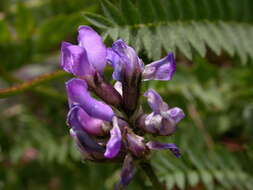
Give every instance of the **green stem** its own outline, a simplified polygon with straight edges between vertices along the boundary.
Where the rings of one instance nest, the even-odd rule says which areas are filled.
[[[29,81],[24,82],[8,88],[0,89],[0,98],[5,98],[7,97],[16,95],[32,89],[38,85],[43,84],[41,83],[47,82],[51,80],[65,76],[69,75],[68,74],[68,73],[59,70],[51,73],[42,75]]]
[[[166,190],[166,186],[160,182],[158,178],[153,169],[153,168],[149,162],[145,161],[144,163],[144,161],[140,163],[140,165],[142,169],[149,178],[151,182],[154,189],[159,190]]]

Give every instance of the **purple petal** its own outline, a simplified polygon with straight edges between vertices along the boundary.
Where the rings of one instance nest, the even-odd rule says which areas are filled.
[[[181,155],[179,150],[175,144],[169,144],[163,143],[152,141],[151,141],[146,144],[149,149],[154,150],[165,150],[167,149],[171,151],[176,157],[180,157]]]
[[[167,56],[160,60],[153,62],[150,64],[146,65],[144,70],[142,74],[143,75],[143,79],[144,81],[151,80],[162,80],[166,81],[167,80],[171,80],[171,79],[173,75],[176,70],[176,64],[173,53],[169,53]]]
[[[130,76],[135,72],[138,71],[142,71],[143,69],[143,63],[139,58],[136,53],[134,49],[129,46],[128,47],[124,41],[120,39],[113,43],[112,48],[107,50],[107,60],[112,63],[112,65],[114,68],[113,78],[116,80],[121,81],[123,76],[123,72],[126,72],[127,75]]]
[[[100,146],[95,140],[88,135],[85,131],[81,130],[76,130],[73,128],[72,127],[71,134],[72,136],[76,137],[77,142],[80,147],[83,150],[91,153],[92,152],[97,152],[104,153],[105,151],[104,147]]]
[[[74,78],[70,80],[66,83],[66,87],[69,101],[70,105],[75,105],[77,104],[81,106],[84,110],[86,112],[92,117],[108,121],[112,121],[112,117],[114,116],[113,110],[106,104],[91,97],[88,91],[87,83],[83,80]]]
[[[162,113],[162,116],[167,119],[170,120],[174,120],[175,123],[177,123],[181,121],[185,116],[185,115],[182,109],[181,109],[177,107],[173,108],[172,108],[167,111]]]
[[[163,119],[161,115],[159,114],[155,114],[153,111],[152,113],[146,116],[145,119],[143,129],[148,132],[151,133],[156,134],[160,134],[160,130],[162,123],[162,119]]]
[[[106,152],[104,154],[105,157],[110,159],[116,157],[118,154],[121,148],[122,141],[122,137],[120,129],[118,125],[118,122],[116,117],[114,117],[113,120],[113,127],[110,132],[110,138],[106,146]]]
[[[159,114],[154,114],[154,112],[146,116],[145,121],[145,126],[142,126],[142,130],[143,129],[147,132],[158,135],[164,136],[168,136],[173,134],[176,130],[176,123],[172,120],[168,120],[164,118]]]
[[[67,125],[71,128],[75,128],[75,130],[82,130],[82,126],[78,119],[77,114],[77,110],[78,112],[77,106],[73,106],[75,107],[72,107],[68,113],[67,118],[67,122],[66,120]]]
[[[135,134],[132,132],[128,132],[126,136],[127,136],[127,144],[129,149],[136,157],[140,157],[143,156],[146,150],[145,141],[144,143],[144,138]]]
[[[111,49],[113,48],[108,48],[107,51],[107,56],[106,58],[109,63],[114,69],[112,76],[114,80],[121,81],[121,72],[123,68],[123,65],[125,65],[121,62],[120,57],[114,50]]]
[[[123,167],[121,171],[121,178],[120,183],[116,186],[115,190],[119,190],[123,189],[129,184],[136,172],[136,168],[134,164],[132,156],[129,154],[127,154],[125,158],[123,163]]]
[[[93,74],[94,72],[94,70],[90,65],[88,61],[86,52],[84,48],[65,42],[63,42],[61,48],[61,66],[65,71],[73,74],[77,76],[81,76]]]
[[[161,97],[155,90],[151,89],[150,89],[148,90],[144,93],[144,96],[148,97],[147,98],[148,103],[152,110],[157,114],[163,111],[169,110],[168,109],[168,105],[164,102],[163,101]]]
[[[89,63],[94,67],[97,71],[102,72],[104,68],[106,65],[106,48],[104,44],[101,36],[97,34],[98,33],[88,26],[80,26],[78,30],[78,38],[79,46],[83,47],[86,50]]]
[[[77,105],[70,109],[70,110],[68,114],[67,124],[68,122],[71,127],[71,124],[77,126],[78,126],[79,130],[83,130],[89,134],[93,135],[100,136],[105,134],[105,130],[104,128],[105,124],[103,120],[97,119],[89,116],[81,107]]]

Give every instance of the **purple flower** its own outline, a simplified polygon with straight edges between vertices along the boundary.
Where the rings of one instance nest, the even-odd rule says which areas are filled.
[[[85,129],[86,127],[80,122],[79,115],[80,108],[78,106],[74,106],[70,111],[68,115],[67,124],[71,127],[70,132],[71,136],[75,139],[76,142],[80,151],[82,152],[86,159],[93,160],[99,160],[104,159],[104,156],[103,155],[105,151],[105,148],[97,143],[86,131]]]
[[[116,107],[120,107],[122,100],[122,98],[118,92],[114,89],[112,85],[106,82],[103,77],[103,71],[106,64],[106,60],[107,50],[105,45],[103,44],[102,37],[97,34],[93,29],[88,26],[80,26],[78,30],[78,45],[73,45],[67,42],[63,42],[61,48],[61,67],[66,71],[73,74],[78,77],[84,79],[87,83],[90,89],[99,97],[108,104]]]
[[[143,163],[147,161],[151,150],[169,150],[177,157],[181,156],[179,150],[175,144],[163,143],[152,141],[145,141],[143,136],[145,132],[165,136],[175,133],[177,123],[184,117],[183,111],[178,107],[171,108],[164,102],[158,93],[150,89],[143,95],[147,97],[148,103],[152,110],[151,114],[143,114],[141,105],[139,103],[141,85],[141,81],[152,80],[170,80],[175,72],[176,66],[174,55],[170,53],[162,59],[151,63],[145,66],[133,48],[129,46],[122,40],[118,40],[114,42],[111,48],[106,48],[101,37],[93,29],[88,26],[80,26],[78,30],[78,45],[73,45],[67,42],[63,42],[61,48],[61,67],[66,71],[73,74],[77,77],[66,82],[66,87],[70,109],[67,118],[67,123],[70,128],[70,132],[84,158],[93,161],[123,161],[123,167],[121,173],[121,178],[115,189],[117,190],[124,189],[130,182],[136,172],[136,164],[139,162]],[[113,77],[116,81],[114,86],[107,82],[102,75],[107,62],[114,68]],[[96,94],[102,101],[97,100],[91,96],[90,91]]]
[[[169,109],[168,105],[164,102],[163,101],[159,94],[152,89],[149,89],[149,90],[145,92],[144,96],[146,96],[149,104],[153,112],[148,115],[146,115],[142,116],[141,120],[143,120],[140,125],[139,127],[148,132],[151,133],[159,135],[166,136],[170,135],[174,133],[176,129],[176,124],[185,116],[183,112],[180,108],[174,107],[176,108],[171,108]]]
[[[106,104],[91,97],[89,91],[88,93],[88,88],[86,83],[84,80],[73,78],[75,79],[72,79],[66,83],[66,87],[70,106],[75,105],[79,105],[92,117],[108,121],[112,121],[112,117],[114,116],[114,113],[110,107]]]
[[[67,42],[63,42],[61,48],[61,66],[64,70],[77,76],[94,75],[95,71],[102,73],[103,70],[106,65],[106,48],[103,43],[102,39],[93,29],[88,26],[80,26],[78,30],[78,45],[73,45]]]
[[[165,57],[160,60],[153,62],[149,64],[144,67],[144,65],[142,61],[137,55],[133,48],[130,48],[132,47],[126,45],[124,41],[121,39],[113,43],[112,48],[107,48],[107,60],[112,64],[110,65],[114,68],[113,77],[114,79],[118,81],[122,81],[125,74],[126,75],[130,76],[135,72],[142,72],[142,78],[144,81],[151,80],[171,80],[172,77],[176,69],[176,64],[173,53],[170,53]]]

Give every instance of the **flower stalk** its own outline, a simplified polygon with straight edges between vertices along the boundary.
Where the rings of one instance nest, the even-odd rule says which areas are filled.
[[[59,70],[58,70],[51,73],[44,74],[40,76],[29,81],[26,81],[8,88],[6,88],[0,89],[0,98],[6,98],[10,96],[12,96],[28,91],[28,90],[32,90],[39,85],[54,79],[59,78],[64,76],[68,76],[69,74],[63,71]],[[38,91],[43,91],[43,88],[39,88]]]
[[[141,163],[140,161],[140,166],[144,173],[147,175],[151,182],[153,187],[153,189],[160,190],[167,190],[166,186],[160,182],[151,164],[147,161],[142,161]]]

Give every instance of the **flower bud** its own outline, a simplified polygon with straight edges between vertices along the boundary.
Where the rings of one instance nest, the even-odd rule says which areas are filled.
[[[75,139],[77,145],[80,151],[84,157],[86,159],[95,161],[98,160],[103,160],[105,159],[103,155],[105,151],[105,147],[99,144],[84,130],[84,126],[80,123],[79,116],[79,109],[78,107],[74,107],[68,116],[68,120],[67,121],[69,126],[71,127],[70,132],[71,136]]]
[[[139,58],[134,50],[134,49],[129,46],[127,46],[123,40],[118,40],[113,44],[112,48],[107,50],[107,59],[111,64],[114,68],[113,78],[118,81],[122,82],[123,98],[123,108],[125,111],[129,116],[133,114],[137,107],[140,94],[140,89],[141,75],[143,68],[143,63]]]
[[[116,107],[120,107],[122,103],[122,98],[118,91],[110,84],[105,81],[101,75],[98,72],[94,72],[96,73],[92,76],[87,75],[87,76],[81,78],[85,79],[88,85],[90,90],[91,90],[99,97],[108,104]]]
[[[128,148],[134,156],[139,157],[145,156],[144,155],[146,151],[146,146],[144,140],[144,138],[133,133],[132,131],[128,130],[126,136],[127,146]]]

